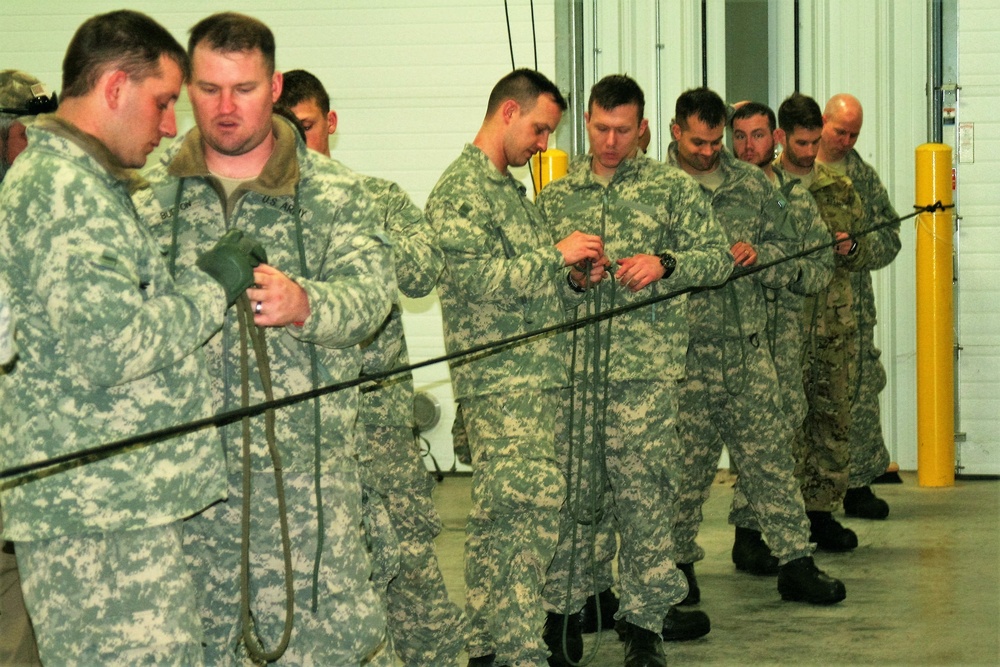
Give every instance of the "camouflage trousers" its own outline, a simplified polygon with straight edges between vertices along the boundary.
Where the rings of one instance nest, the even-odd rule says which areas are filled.
[[[441,521],[433,503],[432,494],[435,482],[423,464],[413,429],[405,426],[369,426],[366,430],[369,459],[363,463],[362,471],[365,487],[376,494],[389,520],[397,551],[397,572],[379,592],[386,596],[389,635],[395,651],[407,666],[454,665],[465,646],[465,619],[462,610],[449,599],[434,547],[434,539],[441,531]]]
[[[552,560],[558,540],[559,514],[567,490],[555,454],[555,424],[559,393],[553,390],[487,395],[461,398],[473,459],[472,506],[466,528],[465,562],[466,610],[471,627],[468,651],[471,658],[496,653],[496,664],[524,667],[546,666],[548,651],[541,638],[545,617],[541,595],[546,572]]]
[[[886,371],[880,360],[881,352],[874,344],[874,327],[862,326],[859,332],[859,376],[857,385],[851,389],[855,392],[851,405],[850,452],[851,458],[849,488],[865,487],[875,478],[884,473],[890,461],[890,456],[884,441],[880,416],[879,395],[886,385]]]
[[[322,511],[318,513],[312,473],[284,474],[284,483],[293,568],[294,602],[294,624],[288,649],[277,663],[293,665],[365,665],[385,641],[385,610],[370,581],[371,567],[362,536],[360,480],[356,460],[344,458],[335,460],[339,469],[329,470],[321,476]],[[206,662],[218,666],[248,663],[240,615],[240,591],[242,475],[230,475],[229,501],[219,502],[185,522],[184,543],[199,596],[206,637]],[[256,633],[267,650],[275,648],[281,636],[285,617],[285,576],[279,525],[279,513],[272,472],[255,472],[252,479],[249,601]],[[319,538],[323,537],[318,576],[317,609],[312,610],[313,576]],[[317,530],[319,516],[323,522],[322,536]]]
[[[9,665],[32,666],[40,664],[33,630],[25,607],[21,590],[20,577],[15,556],[13,543],[0,539],[0,665]]]
[[[684,459],[679,511],[674,536],[677,552],[674,560],[683,563],[701,560],[705,552],[695,541],[702,519],[702,506],[709,495],[724,444],[739,472],[729,521],[737,526],[759,528],[772,552],[781,563],[812,554],[813,548],[809,541],[809,524],[794,471],[792,448],[793,431],[782,409],[773,362],[769,352],[760,346],[756,335],[741,340],[691,342],[688,349],[685,380],[680,383],[678,431],[682,442]]]
[[[35,626],[40,658],[45,665],[123,665],[159,665],[196,666],[205,664],[202,648],[202,632],[195,592],[182,549],[180,523],[175,523],[138,530],[100,533],[15,543],[25,602]]]
[[[568,456],[569,496],[561,518],[560,545],[547,577],[546,603],[564,613],[580,610],[587,596],[609,587],[605,580],[614,552],[615,529],[620,537],[618,583],[620,606],[617,617],[655,632],[661,632],[667,611],[687,595],[686,577],[674,566],[672,532],[677,503],[682,450],[676,433],[677,395],[675,382],[637,381],[612,382],[598,404],[574,407],[574,422],[582,422],[583,428],[573,428],[573,438],[560,438],[562,446],[582,450],[584,469],[593,465],[606,471],[607,487],[601,505],[603,517],[578,501],[576,495],[580,455]],[[593,437],[595,427],[599,437]]]
[[[856,382],[857,364],[856,340],[853,336],[812,336],[804,357],[803,372],[808,408],[806,418],[796,437],[796,475],[800,480],[804,503],[808,511],[832,512],[837,509],[846,494],[851,460],[849,442],[851,391]]]

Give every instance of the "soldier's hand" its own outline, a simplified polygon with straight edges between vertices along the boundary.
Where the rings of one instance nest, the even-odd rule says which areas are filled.
[[[617,279],[622,286],[636,292],[663,277],[664,270],[659,258],[655,255],[637,254],[631,257],[617,260],[619,268],[616,274]]]
[[[851,239],[849,234],[845,232],[839,231],[834,233],[834,238],[837,242],[834,248],[835,252],[840,255],[845,256],[849,255],[855,243]]]
[[[748,243],[741,241],[737,241],[731,248],[731,252],[736,266],[751,266],[756,263],[758,255],[754,248]]]
[[[558,242],[555,247],[559,250],[563,257],[566,266],[571,266],[586,260],[599,261],[603,254],[603,242],[599,236],[586,234],[577,230]]]
[[[306,292],[302,287],[280,271],[266,264],[261,264],[253,272],[255,286],[246,291],[254,312],[254,323],[259,326],[284,326],[289,324],[305,322],[311,312]]]

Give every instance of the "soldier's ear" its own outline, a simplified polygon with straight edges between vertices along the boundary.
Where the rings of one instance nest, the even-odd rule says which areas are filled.
[[[783,146],[785,146],[787,138],[786,132],[780,128],[779,128],[774,131],[774,137],[775,141]]]
[[[113,70],[104,75],[98,83],[103,94],[105,102],[110,109],[116,109],[120,103],[123,93],[123,89],[128,81],[128,74],[122,70]]]

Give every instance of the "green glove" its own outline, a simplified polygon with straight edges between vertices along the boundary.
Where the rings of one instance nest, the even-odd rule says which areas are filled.
[[[261,244],[237,229],[231,229],[223,235],[212,249],[199,256],[196,262],[197,266],[220,284],[225,290],[228,304],[231,306],[245,290],[254,284],[252,269],[262,263],[267,263],[266,252]]]

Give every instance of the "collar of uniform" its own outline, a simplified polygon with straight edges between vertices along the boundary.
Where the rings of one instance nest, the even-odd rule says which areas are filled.
[[[299,163],[297,153],[298,143],[295,129],[288,120],[275,115],[272,119],[272,132],[275,138],[275,147],[261,172],[256,179],[246,184],[247,188],[261,194],[277,196],[292,196],[300,177]],[[196,127],[190,131],[183,141],[182,145],[168,166],[168,173],[179,178],[194,177],[209,177],[210,173],[205,160],[204,147],[200,130]]]
[[[831,168],[817,161],[814,164],[814,171],[815,171],[812,189],[816,189],[828,186],[844,178]]]
[[[464,155],[480,167],[482,172],[491,180],[499,184],[508,183],[512,184],[520,190],[522,194],[526,194],[526,187],[509,172],[500,172],[483,150],[471,143],[467,143],[463,150]]]
[[[54,114],[45,114],[40,116],[32,123],[30,133],[39,130],[45,131],[76,144],[110,174],[113,178],[126,186],[130,193],[149,185],[137,172],[124,166],[118,157],[111,152],[104,143],[96,137],[85,132],[69,121]]]

